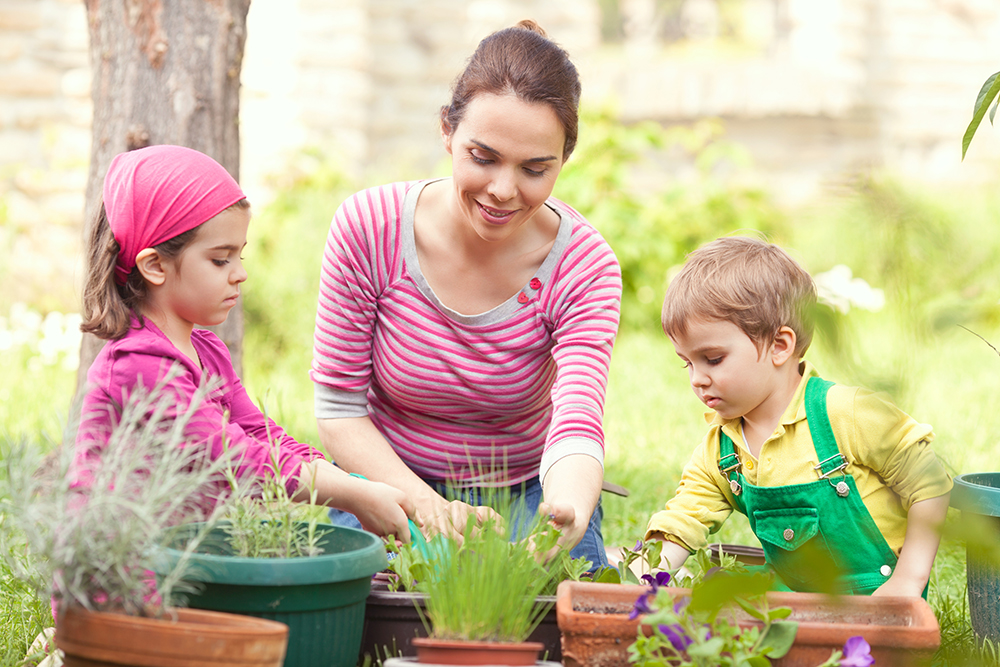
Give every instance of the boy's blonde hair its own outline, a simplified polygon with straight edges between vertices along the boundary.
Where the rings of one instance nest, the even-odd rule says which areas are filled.
[[[735,236],[721,238],[707,244],[690,254],[684,266],[668,287],[662,311],[662,326],[667,336],[686,335],[688,323],[694,319],[728,321],[740,328],[753,342],[761,354],[765,350],[781,327],[788,326],[796,333],[796,358],[801,358],[809,347],[813,334],[812,310],[816,302],[816,291],[811,276],[780,247],[755,238]]]

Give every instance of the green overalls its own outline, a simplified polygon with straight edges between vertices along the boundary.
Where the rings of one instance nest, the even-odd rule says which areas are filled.
[[[830,556],[839,572],[838,591],[847,594],[868,595],[888,580],[898,559],[888,545],[862,501],[853,477],[843,472],[848,463],[840,452],[830,425],[826,407],[826,395],[833,383],[814,377],[808,380],[805,395],[806,418],[819,463],[816,467],[817,481],[777,487],[752,486],[746,482],[741,472],[741,465],[730,437],[720,431],[720,450],[719,469],[729,480],[735,499],[735,508],[748,517],[751,528],[763,546],[767,562],[790,589],[797,591],[824,590],[819,579],[830,574],[816,571],[815,562],[810,563],[809,557],[817,548]]]

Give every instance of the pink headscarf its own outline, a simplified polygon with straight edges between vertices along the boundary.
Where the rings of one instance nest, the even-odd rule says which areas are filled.
[[[115,280],[120,285],[124,285],[140,251],[157,245],[198,226],[245,197],[240,187],[227,171],[213,159],[195,150],[179,146],[156,145],[119,154],[112,161],[104,181],[103,199],[108,221],[120,248],[115,271]]]

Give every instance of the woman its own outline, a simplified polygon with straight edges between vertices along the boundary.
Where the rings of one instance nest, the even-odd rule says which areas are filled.
[[[541,511],[562,529],[561,544],[600,566],[607,562],[600,530],[599,496],[603,477],[603,405],[610,357],[619,319],[621,280],[619,266],[609,246],[578,212],[549,196],[576,142],[580,85],[575,67],[531,20],[487,36],[455,83],[452,100],[441,112],[441,136],[454,166],[452,178],[389,185],[366,190],[348,199],[335,214],[324,255],[311,376],[316,385],[316,406],[321,442],[340,467],[401,489],[415,503],[417,524],[430,534],[463,525],[471,511],[483,516],[478,489],[507,485],[522,497],[530,512]],[[469,489],[461,500],[446,501],[446,487]]]

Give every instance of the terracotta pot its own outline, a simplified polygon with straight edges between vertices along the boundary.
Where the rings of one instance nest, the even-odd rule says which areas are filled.
[[[412,643],[414,638],[428,636],[417,608],[418,604],[423,611],[425,595],[417,593],[389,590],[387,574],[379,573],[372,580],[371,591],[366,601],[360,660],[367,654],[375,660],[387,657],[413,657],[418,653]],[[544,644],[542,656],[545,660],[561,662],[561,637],[553,605],[527,640]],[[554,604],[554,596],[541,596],[536,600],[540,604]]]
[[[799,622],[795,643],[787,656],[772,661],[773,667],[813,667],[827,660],[834,649],[841,649],[848,638],[860,635],[870,644],[877,667],[914,667],[929,662],[940,643],[939,626],[930,607],[923,598],[874,598],[866,596],[830,596],[812,593],[771,592],[767,595],[771,606],[786,606],[794,609],[790,619]],[[632,585],[602,584],[566,581],[559,585],[556,607],[558,623],[562,634],[562,662],[568,667],[601,667],[628,665],[627,647],[635,641],[641,620],[629,620],[627,616],[644,587]],[[688,589],[674,589],[678,595],[689,594]],[[758,624],[747,617],[742,626]]]
[[[544,646],[538,642],[508,643],[450,640],[424,637],[413,639],[417,654],[417,663],[422,664],[453,665],[485,665],[528,666],[535,665]]]
[[[414,657],[398,657],[384,660],[381,667],[446,667],[445,665],[438,663],[439,664],[420,662]],[[562,667],[561,663],[549,661],[538,661],[531,664],[535,667]]]
[[[226,613],[186,609],[172,610],[177,620],[144,618],[112,613],[92,612],[77,608],[70,608],[60,613],[55,638],[56,646],[65,653],[64,667],[135,666],[140,667],[282,667],[287,646],[288,628],[282,623]]]

